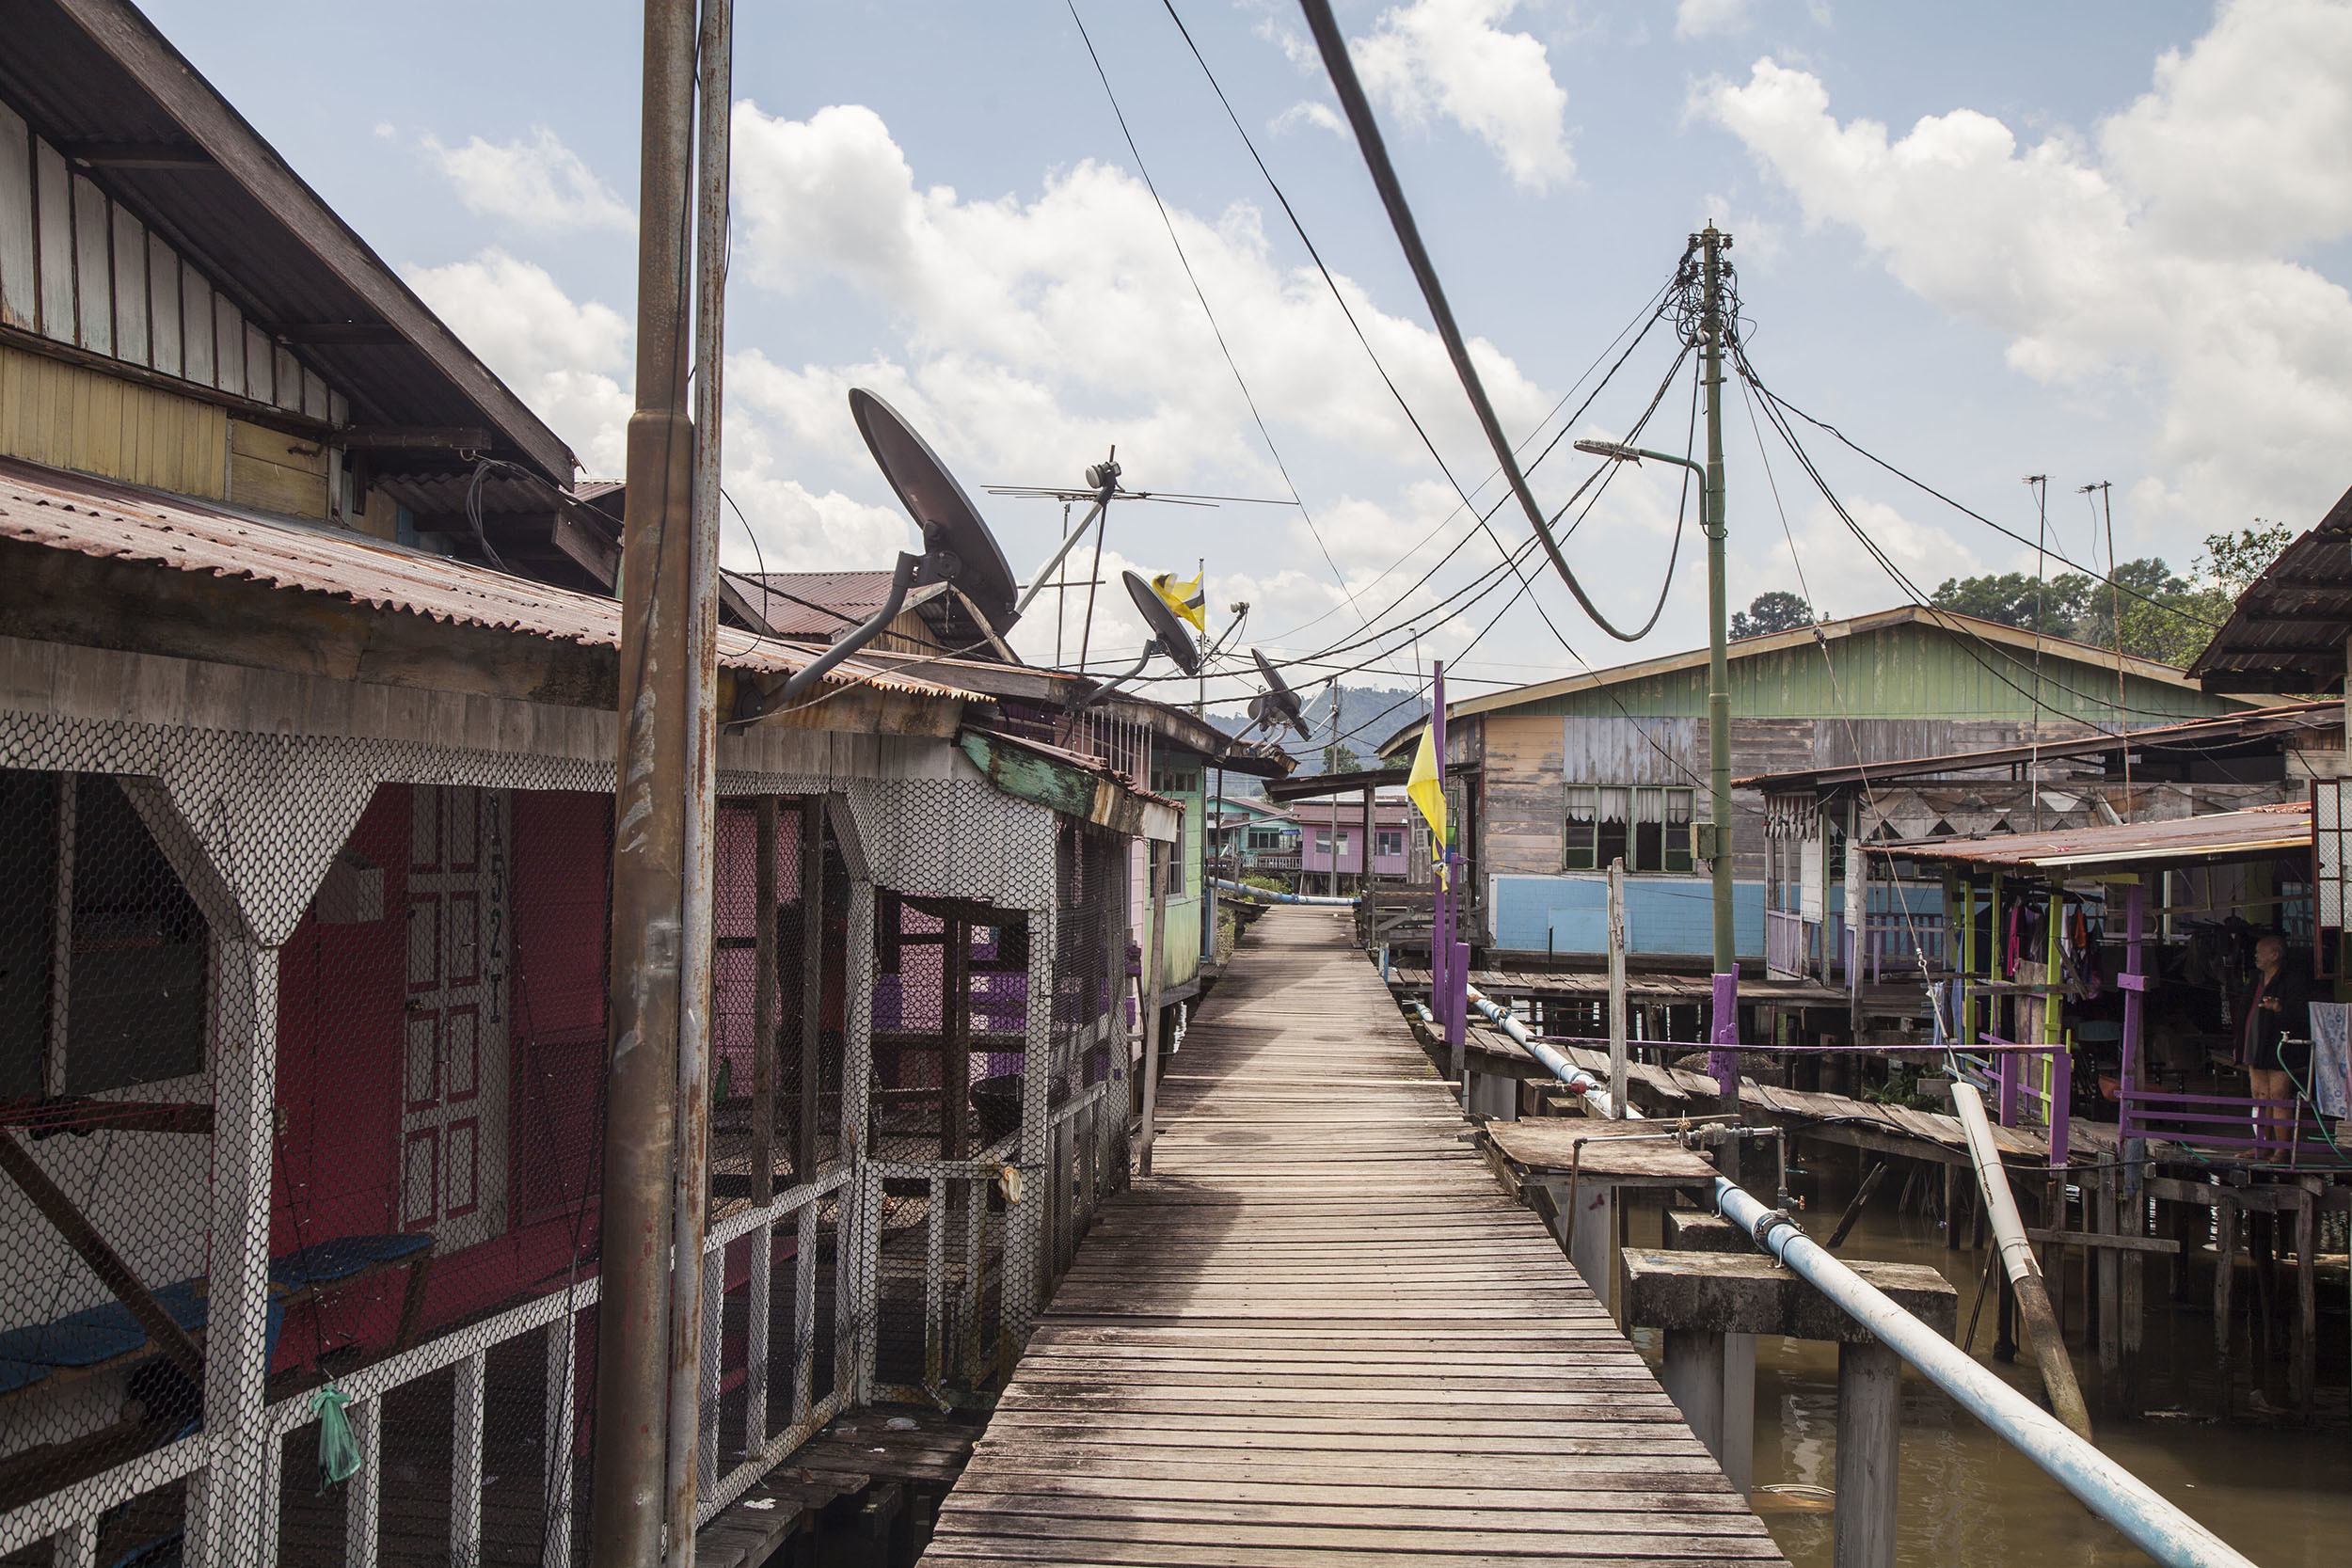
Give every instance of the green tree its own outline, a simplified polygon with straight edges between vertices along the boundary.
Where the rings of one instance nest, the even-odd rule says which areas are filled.
[[[1813,625],[1819,619],[1810,604],[1799,594],[1785,591],[1772,591],[1757,595],[1745,610],[1733,611],[1728,626],[1728,635],[1733,641],[1792,630]]]

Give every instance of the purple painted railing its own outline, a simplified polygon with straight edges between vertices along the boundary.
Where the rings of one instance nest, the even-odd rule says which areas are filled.
[[[2339,1165],[2348,1163],[2328,1141],[2312,1107],[2304,1100],[2254,1100],[2244,1096],[2214,1093],[2174,1093],[2135,1089],[2122,1095],[2121,1128],[2123,1136],[2171,1142],[2202,1148],[2255,1151],[2273,1163],[2294,1165],[2317,1164]],[[2280,1113],[2285,1128],[2256,1126],[2259,1112]]]

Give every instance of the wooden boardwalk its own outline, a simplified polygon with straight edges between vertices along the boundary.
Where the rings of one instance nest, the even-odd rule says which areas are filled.
[[[1534,1215],[1500,1196],[1455,1108],[1341,919],[1319,909],[1275,909],[1256,923],[1195,1022],[1164,1085],[1154,1176],[1107,1204],[1018,1366],[974,1458],[942,1510],[925,1561],[942,1568],[1039,1562],[1193,1568],[1455,1568],[1496,1563],[1690,1564],[1783,1562],[1779,1551]]]

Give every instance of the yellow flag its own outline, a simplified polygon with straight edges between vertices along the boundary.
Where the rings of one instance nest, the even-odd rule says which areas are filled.
[[[1171,611],[1191,625],[1196,631],[1205,635],[1205,593],[1201,575],[1188,580],[1177,579],[1172,573],[1161,573],[1152,578],[1152,587]]]
[[[1448,842],[1447,808],[1432,724],[1424,727],[1407,779],[1406,794],[1429,824],[1432,839],[1441,849]]]

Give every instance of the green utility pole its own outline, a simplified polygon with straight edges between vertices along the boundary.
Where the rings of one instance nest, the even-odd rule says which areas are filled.
[[[1711,810],[1713,1012],[1709,1039],[1717,1049],[1710,1064],[1727,1098],[1737,1098],[1738,1058],[1727,1048],[1737,1043],[1737,957],[1735,942],[1730,779],[1730,700],[1728,688],[1724,475],[1721,408],[1725,326],[1721,256],[1731,241],[1709,222],[1700,235],[1702,299],[1700,333],[1706,416],[1707,457],[1702,523],[1708,545],[1709,616],[1709,680],[1708,704]]]
[[[1691,242],[1701,257],[1701,295],[1698,328],[1706,407],[1707,458],[1704,467],[1690,457],[1608,441],[1578,440],[1577,451],[1620,462],[1650,460],[1678,465],[1703,476],[1702,527],[1708,542],[1709,639],[1708,719],[1713,975],[1709,1067],[1726,1101],[1736,1104],[1738,1086],[1738,960],[1735,942],[1730,780],[1730,700],[1728,688],[1724,477],[1721,409],[1726,321],[1722,258],[1732,239],[1710,224]],[[1737,1144],[1725,1147],[1726,1174],[1736,1175]]]

